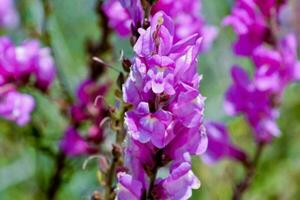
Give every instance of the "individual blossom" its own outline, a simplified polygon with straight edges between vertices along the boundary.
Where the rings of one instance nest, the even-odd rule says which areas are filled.
[[[16,122],[18,125],[23,126],[29,122],[31,118],[31,112],[33,111],[35,104],[33,97],[27,94],[23,94],[13,89],[9,89],[8,91],[1,91],[0,98],[0,117],[4,118],[8,120]],[[0,86],[0,89],[4,89],[4,86]]]
[[[80,134],[74,127],[68,127],[65,132],[63,139],[60,142],[60,149],[67,155],[72,156],[76,156],[86,154],[96,153],[97,152],[97,148],[88,143]]]
[[[121,37],[124,37],[129,35],[131,31],[131,27],[132,21],[130,17],[128,12],[123,8],[119,0],[108,0],[106,1],[105,1],[102,7],[103,10],[109,20],[109,26],[115,30]]]
[[[12,28],[18,25],[19,21],[19,17],[15,8],[14,1],[15,0],[0,0],[0,28],[4,27],[5,28]]]
[[[172,119],[172,115],[170,112],[162,110],[158,110],[154,113],[151,113],[148,103],[142,101],[135,110],[131,111],[126,114],[125,122],[128,128],[128,134],[135,139],[143,143],[146,143],[150,141],[158,148],[163,148],[168,141],[168,133],[167,129],[170,124]]]
[[[118,195],[119,199],[123,200],[130,197],[134,199],[148,198],[161,199],[172,199],[189,198],[192,190],[201,187],[197,178],[192,172],[190,156],[203,154],[207,145],[207,139],[203,125],[204,98],[199,91],[201,77],[197,72],[197,57],[201,48],[201,39],[198,33],[177,42],[174,38],[174,21],[163,12],[158,12],[151,19],[150,26],[146,29],[139,29],[140,36],[134,46],[135,56],[132,60],[132,65],[128,80],[123,84],[124,101],[133,108],[125,113],[125,125],[128,132],[125,150],[125,166],[129,171],[119,173]],[[166,168],[170,162],[169,176],[163,179],[155,175],[160,168]],[[124,184],[124,177],[131,183],[141,185],[140,191],[132,191],[131,184]]]
[[[132,21],[132,25],[135,29],[141,26],[144,17],[144,13],[142,5],[140,0],[119,0],[121,4],[129,14],[130,17]]]
[[[125,173],[126,172],[121,172],[117,174],[118,184],[118,190],[117,199],[128,200],[137,200],[141,199],[142,195],[142,185],[138,180],[132,179],[134,178],[130,175]]]
[[[233,144],[230,139],[230,135],[227,129],[224,125],[220,123],[211,122],[206,124],[206,128],[208,137],[208,146],[207,150],[203,156],[202,155],[203,160],[207,163],[213,163],[225,158],[228,158],[236,160],[243,162],[246,162],[247,158],[247,156],[245,152],[244,152]]]
[[[102,9],[103,11],[108,18],[109,22],[109,26],[112,28],[122,37],[128,36],[132,30],[136,31],[142,24],[144,13],[140,0],[108,0],[103,4]]]
[[[185,199],[189,199],[192,195],[192,189],[198,189],[200,186],[200,182],[193,172],[192,173],[192,168],[190,159],[188,153],[185,154],[185,159],[187,159],[182,162],[173,164],[173,166],[171,166],[170,173],[166,178],[159,180],[158,181],[155,186],[153,191],[153,195],[155,199],[167,199],[174,200]]]

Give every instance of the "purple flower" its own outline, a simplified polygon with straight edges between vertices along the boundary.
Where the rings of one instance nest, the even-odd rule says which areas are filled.
[[[105,1],[102,8],[109,20],[109,26],[115,30],[121,37],[124,37],[129,35],[131,30],[130,28],[132,21],[128,13],[122,6],[119,0],[107,0],[109,1]]]
[[[297,44],[297,40],[295,35],[290,33],[291,34],[287,34],[281,41],[279,46],[283,62],[283,65],[286,65],[286,70],[284,70],[288,80],[292,80],[292,81],[296,80],[300,80],[300,63],[298,59]]]
[[[173,137],[172,141],[165,147],[164,152],[165,156],[170,159],[177,160],[184,159],[184,155],[187,151],[190,155],[199,155],[203,154],[206,150],[207,149],[208,141],[205,128],[203,126],[199,127],[191,128],[187,128],[181,124],[176,122],[173,126],[172,132],[169,134],[173,135]]]
[[[278,117],[278,112],[277,108],[273,106],[274,97],[271,93],[259,90],[256,86],[255,82],[251,81],[246,72],[242,68],[238,67],[232,67],[232,73],[233,83],[230,87],[226,93],[225,101],[224,105],[225,107],[225,111],[230,115],[236,115],[241,113],[245,115],[245,117],[253,129],[257,140],[260,141],[270,141],[273,136],[277,136],[281,133],[278,127],[277,128],[276,120]]]
[[[201,96],[201,95],[198,90],[186,84],[182,83],[178,88],[177,90],[180,91],[176,101],[172,106],[172,112],[175,116],[185,127],[189,128],[200,127],[203,122],[204,102],[205,98]]]
[[[197,33],[202,37],[203,37],[202,50],[207,50],[211,45],[217,36],[218,32],[217,28],[213,26],[206,25],[204,20],[200,14],[201,10],[201,6],[200,1],[196,0],[180,0],[174,1],[164,0],[160,0],[155,3],[151,10],[152,17],[161,11],[165,12],[169,16],[175,21],[175,34],[171,34],[174,36],[174,41],[176,42],[191,36]],[[130,32],[130,25],[132,24],[133,31],[137,31],[138,28],[142,25],[144,14],[142,6],[139,0],[119,0],[119,2],[116,0],[110,0],[104,4],[103,9],[109,19],[110,26],[121,36],[128,36]],[[120,6],[120,1],[123,6],[123,10]],[[154,45],[154,43],[150,42],[149,45]],[[115,13],[119,13],[119,15],[115,15]],[[152,19],[151,19],[151,21],[157,21]],[[150,39],[148,37],[143,39]],[[143,35],[143,32],[139,33]],[[148,32],[148,33],[150,37],[150,33]]]
[[[226,157],[233,159],[238,160],[242,162],[246,161],[247,157],[247,155],[241,150],[237,147],[231,143],[229,133],[227,129],[223,124],[217,123],[208,123],[207,125],[206,123],[206,127],[208,138],[208,148],[206,152],[202,157],[206,163],[213,163],[217,161]]]
[[[75,123],[79,123],[86,120],[91,119],[100,119],[96,121],[100,122],[106,115],[106,110],[104,107],[104,103],[103,99],[109,87],[109,84],[105,85],[98,84],[98,83],[92,80],[88,79],[83,81],[82,82],[79,86],[77,92],[77,101],[73,106],[72,104],[71,110],[72,118]]]
[[[76,125],[76,129],[72,127],[68,128],[65,132],[65,135],[61,142],[61,148],[66,155],[75,156],[83,154],[88,154],[97,152],[94,146],[97,145],[103,141],[104,137],[103,129],[100,125],[108,113],[103,103],[102,95],[106,94],[107,86],[102,85],[98,86],[96,82],[89,80],[85,80],[80,86],[77,93],[78,98],[78,102],[71,106],[71,111],[72,123]],[[79,131],[82,124],[87,122],[91,124],[87,131],[87,136],[84,138],[80,136]]]
[[[174,24],[171,18],[163,12],[158,12],[151,19],[151,26],[146,29],[139,29],[140,36],[134,46],[135,56],[132,60],[133,63],[129,77],[123,86],[124,100],[126,103],[131,104],[133,108],[125,113],[125,124],[128,132],[125,153],[125,165],[132,180],[137,181],[142,185],[141,193],[135,195],[128,186],[124,194],[130,194],[132,198],[147,195],[157,199],[175,199],[186,198],[191,195],[191,190],[199,187],[198,181],[191,171],[191,165],[189,159],[186,158],[192,155],[200,155],[206,150],[207,144],[207,139],[203,125],[204,98],[198,90],[201,78],[197,71],[197,56],[200,50],[201,40],[197,34],[191,36],[175,43],[174,38]],[[169,177],[163,179],[155,177],[155,188],[150,187],[150,183],[152,172],[166,166],[169,162],[171,167]]]
[[[23,42],[23,44],[19,46],[15,46],[8,37],[0,37],[0,88],[7,88],[11,86],[14,88],[18,88],[19,86],[23,86],[31,81],[34,76],[36,87],[43,91],[47,90],[50,85],[53,81],[55,77],[55,68],[49,49],[45,48],[41,48],[39,42],[35,40],[30,40]],[[30,121],[30,114],[34,107],[34,99],[29,95],[21,94],[13,89],[5,92],[1,92],[1,102],[2,100],[1,115],[5,118],[14,121],[19,125],[24,125]],[[1,9],[2,3],[0,7]]]
[[[50,85],[53,81],[55,77],[56,73],[54,62],[50,54],[50,50],[47,48],[41,48],[39,42],[35,40],[24,41],[22,45],[16,46],[11,42],[9,38],[5,37],[0,37],[0,73],[3,78],[3,82],[8,83],[13,83],[17,85],[19,84],[22,85],[30,81],[30,77],[33,76],[35,77],[35,83],[37,87],[42,90],[47,90]]]
[[[155,54],[157,54],[161,56],[165,56],[171,53],[171,49],[173,45],[174,31],[174,25],[172,19],[163,12],[159,12],[152,18],[151,22],[151,26],[146,30],[142,29],[139,29],[140,36],[136,43],[134,47],[134,50],[136,54],[142,57],[149,57]]]
[[[172,200],[185,199],[189,199],[192,195],[192,189],[198,189],[200,186],[200,182],[197,177],[196,177],[192,171],[192,167],[190,161],[189,155],[187,152],[185,155],[186,159],[185,161],[178,163],[174,164],[171,168],[170,173],[167,177],[163,179],[158,181],[155,186],[153,193],[154,198],[157,199],[168,199]]]
[[[207,50],[216,37],[218,33],[217,27],[206,25],[204,19],[200,16],[201,10],[201,2],[198,0],[179,0],[175,1],[165,0],[161,0],[155,3],[151,11],[153,15],[159,11],[163,11],[172,18],[175,22],[175,34],[174,41],[176,42],[180,40],[184,39],[196,33],[198,33],[203,39],[202,49]]]
[[[0,94],[0,116],[8,120],[16,122],[18,125],[23,126],[27,124],[30,121],[31,117],[30,115],[34,108],[35,104],[34,100],[32,96],[26,94],[22,94],[14,90],[10,90],[8,91]],[[0,86],[1,89],[5,86]]]
[[[121,37],[124,37],[129,35],[132,29],[136,31],[142,24],[144,13],[140,0],[108,0],[103,4],[102,9],[108,18],[109,22],[109,26],[115,30]]]
[[[14,3],[14,0],[0,0],[0,27],[11,28],[15,27],[18,25],[19,21],[19,17],[16,11]]]
[[[267,48],[263,46],[258,47],[254,52],[253,56],[253,60],[256,66],[256,71],[254,76],[256,87],[261,90],[265,91],[269,91],[280,96],[283,92],[286,86],[292,81],[299,80],[300,76],[300,67],[299,62],[297,59],[297,44],[295,36],[292,33],[283,38],[279,46],[279,50],[278,51]]]
[[[85,154],[89,154],[97,152],[97,149],[93,146],[90,145],[80,134],[74,127],[70,127],[66,129],[64,137],[61,141],[60,144],[60,148],[66,155],[73,156],[77,156]]]
[[[101,125],[105,119],[109,114],[104,101],[104,97],[109,87],[109,83],[104,85],[105,84],[100,84],[95,81],[96,80],[88,79],[83,81],[79,86],[77,92],[77,100],[70,108],[72,124],[69,128],[67,128],[64,134],[64,137],[61,141],[61,148],[64,153],[70,156],[78,156],[84,154],[90,154],[95,153],[98,151],[95,147],[105,140],[103,127]],[[86,131],[87,133],[85,137],[80,136],[79,132],[84,124],[90,124]]]
[[[36,77],[36,86],[42,90],[47,90],[50,86],[54,80],[56,76],[56,69],[55,67],[53,58],[52,58],[50,49],[46,48],[42,48],[44,49],[40,49],[38,55],[38,59],[35,64],[34,71],[34,73]]]
[[[226,17],[223,22],[224,25],[228,26],[228,25],[232,26],[235,32],[238,36],[238,40],[234,43],[234,52],[238,55],[244,56],[248,56],[252,54],[253,50],[264,42],[270,36],[269,32],[269,28],[267,27],[267,23],[264,17],[257,9],[257,7],[253,0],[237,0],[232,11],[231,15]]]
[[[169,135],[167,129],[172,119],[172,115],[169,111],[159,110],[153,113],[150,112],[149,104],[145,102],[141,102],[134,111],[127,112],[125,118],[125,122],[128,127],[128,134],[133,138],[143,143],[148,143],[151,139],[151,141],[156,147],[161,148],[165,147],[169,140]]]
[[[117,199],[120,200],[140,200],[142,196],[142,185],[138,180],[134,180],[132,176],[123,172],[119,172],[117,175],[118,184],[117,193]]]
[[[133,23],[132,25],[136,28],[140,26],[141,26],[144,17],[144,13],[142,5],[140,0],[119,0],[124,8],[126,9],[129,14],[131,18]]]
[[[125,123],[128,127],[129,133],[132,137],[144,143],[151,141],[156,147],[163,148],[169,141],[170,136],[168,129],[172,129],[171,124],[172,116],[175,115],[177,119],[184,125],[189,128],[200,127],[202,122],[204,98],[199,93],[198,88],[200,79],[196,67],[197,63],[196,56],[199,52],[199,42],[194,36],[183,41],[173,44],[173,40],[174,28],[172,20],[161,11],[152,18],[151,25],[147,30],[140,30],[143,32],[134,47],[136,54],[141,58],[135,58],[131,73],[129,79],[123,88],[124,92],[124,100],[129,103],[133,103],[137,108],[127,113],[125,119]],[[171,99],[164,102],[163,97],[158,96],[164,96]],[[183,111],[182,106],[188,108]]]
[[[175,92],[173,85],[174,81],[174,72],[175,64],[173,60],[168,57],[155,55],[150,60],[148,64],[149,64],[149,69],[147,73],[149,79],[146,83],[144,90],[148,92],[150,88],[156,94],[160,94],[164,92],[169,95],[173,95]]]

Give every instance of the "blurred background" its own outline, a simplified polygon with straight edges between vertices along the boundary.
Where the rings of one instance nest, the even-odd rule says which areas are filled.
[[[0,119],[0,200],[7,200],[15,199],[22,200],[35,200],[44,199],[44,192],[48,186],[48,180],[55,169],[54,162],[46,148],[58,151],[58,143],[68,122],[60,115],[59,110],[54,103],[39,92],[28,88],[23,89],[35,97],[37,104],[32,119],[35,126],[30,125],[20,128],[9,122]],[[246,194],[244,199],[255,200],[300,200],[300,83],[289,86],[284,96],[279,123],[282,133],[280,137],[274,140],[273,144],[268,146],[261,159],[253,185]],[[235,38],[231,29],[220,27],[221,21],[229,13],[234,0],[202,0],[203,8],[203,15],[208,23],[219,27],[219,36],[210,50],[200,56],[199,61],[199,72],[204,75],[201,85],[202,94],[207,97],[205,114],[207,121],[219,121],[226,122],[230,128],[234,143],[245,149],[248,153],[253,153],[254,145],[249,129],[242,118],[228,118],[223,111],[223,96],[230,82],[229,68],[234,64],[239,64],[251,71],[251,64],[249,60],[238,58],[231,52],[231,45]],[[56,65],[65,76],[68,89],[74,93],[77,86],[87,73],[85,47],[85,40],[98,38],[101,33],[98,29],[96,15],[94,11],[95,0],[53,0],[53,17],[49,26]],[[192,199],[226,200],[231,198],[233,185],[242,178],[244,172],[242,167],[234,162],[225,160],[213,165],[205,165],[200,158],[193,158],[193,167],[202,184],[201,188],[193,192]],[[72,159],[68,159],[67,168],[63,174],[62,186],[57,197],[62,200],[69,199],[89,199],[90,195],[100,186],[97,177],[97,163],[93,160],[84,171],[82,165],[86,157]],[[21,27],[16,30],[8,31],[1,31],[1,35],[7,34],[16,41],[21,41],[27,38],[25,28],[42,25],[42,8],[39,0],[17,0],[17,7],[20,13]],[[132,55],[132,49],[128,40],[119,38],[114,34],[111,39],[115,48],[113,55],[106,55],[106,60],[110,60],[116,68],[122,68],[118,60],[121,49],[128,58]],[[58,98],[62,95],[57,82],[50,91],[53,98]],[[112,70],[108,70],[109,77],[116,81],[118,72]],[[114,97],[111,93],[107,98],[109,104],[114,105]]]

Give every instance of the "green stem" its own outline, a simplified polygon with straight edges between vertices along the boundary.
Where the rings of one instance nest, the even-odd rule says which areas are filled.
[[[232,199],[233,200],[241,200],[243,195],[251,185],[254,177],[256,173],[256,169],[260,158],[262,155],[263,150],[265,146],[265,143],[261,143],[263,142],[259,143],[258,142],[254,157],[253,158],[249,165],[245,166],[246,168],[246,174],[242,181],[241,181],[236,185]]]

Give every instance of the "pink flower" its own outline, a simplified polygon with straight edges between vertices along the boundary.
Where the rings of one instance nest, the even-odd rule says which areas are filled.
[[[30,115],[34,108],[35,104],[34,100],[32,96],[26,94],[22,94],[14,90],[10,90],[8,91],[0,94],[0,116],[8,120],[16,122],[18,125],[23,126],[27,124],[30,121],[31,117]],[[0,86],[1,89],[4,86]]]

